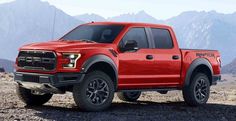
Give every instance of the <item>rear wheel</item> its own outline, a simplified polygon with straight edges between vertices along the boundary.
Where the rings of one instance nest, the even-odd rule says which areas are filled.
[[[18,85],[17,84],[16,90],[17,94],[21,101],[22,101],[29,106],[38,106],[42,105],[50,100],[53,94],[37,94],[33,93],[33,91],[22,87]]]
[[[196,106],[204,104],[208,101],[210,93],[210,82],[207,76],[205,76],[207,75],[203,73],[199,73],[197,74],[193,77],[191,82],[189,86],[188,86],[183,89],[183,96],[186,103],[192,106]]]
[[[127,92],[118,92],[117,95],[120,100],[133,102],[136,101],[137,101],[137,100],[140,96],[141,95],[141,91],[129,91]]]
[[[169,92],[167,91],[157,91],[161,94],[167,94]]]
[[[95,71],[87,74],[84,79],[83,82],[78,85],[75,85],[73,89],[73,95],[75,103],[83,110],[88,111],[101,111],[107,108],[111,105],[114,95],[114,86],[113,82],[109,76],[103,72],[99,71]]]

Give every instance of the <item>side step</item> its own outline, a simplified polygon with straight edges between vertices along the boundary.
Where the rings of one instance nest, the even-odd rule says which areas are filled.
[[[175,88],[160,88],[146,89],[129,89],[125,90],[127,89],[123,90],[119,90],[116,92],[121,92],[134,91],[140,91],[144,92],[149,91],[156,91],[162,94],[166,94],[166,92],[176,90],[182,90],[179,88],[173,87]]]

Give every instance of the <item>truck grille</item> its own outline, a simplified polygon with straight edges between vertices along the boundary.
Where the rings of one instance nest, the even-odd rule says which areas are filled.
[[[33,70],[39,70],[50,71],[55,69],[56,67],[56,54],[54,52],[48,51],[34,51],[28,50],[30,51],[20,51],[18,57],[18,67],[20,67],[24,69]]]

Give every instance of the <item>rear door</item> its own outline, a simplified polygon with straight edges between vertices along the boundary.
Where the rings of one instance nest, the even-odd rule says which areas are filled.
[[[152,68],[153,68],[153,75],[157,78],[151,82],[149,83],[154,83],[158,85],[155,85],[159,87],[162,86],[175,86],[179,84],[181,68],[181,53],[179,49],[178,45],[173,34],[174,34],[172,30],[165,29],[161,28],[150,28],[149,31],[152,37],[153,46],[152,53],[153,54],[155,63]],[[172,31],[172,35],[171,33]]]

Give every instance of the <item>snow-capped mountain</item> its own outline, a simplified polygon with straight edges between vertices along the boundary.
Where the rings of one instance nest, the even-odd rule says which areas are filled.
[[[16,0],[10,3],[0,4],[0,46],[1,50],[0,54],[0,58],[6,58],[4,59],[14,60],[17,54],[18,48],[24,44],[29,43],[41,41],[45,41],[57,38],[61,36],[66,32],[78,25],[82,23],[82,22],[66,14],[62,11],[58,9],[46,2],[42,2],[39,0]]]

